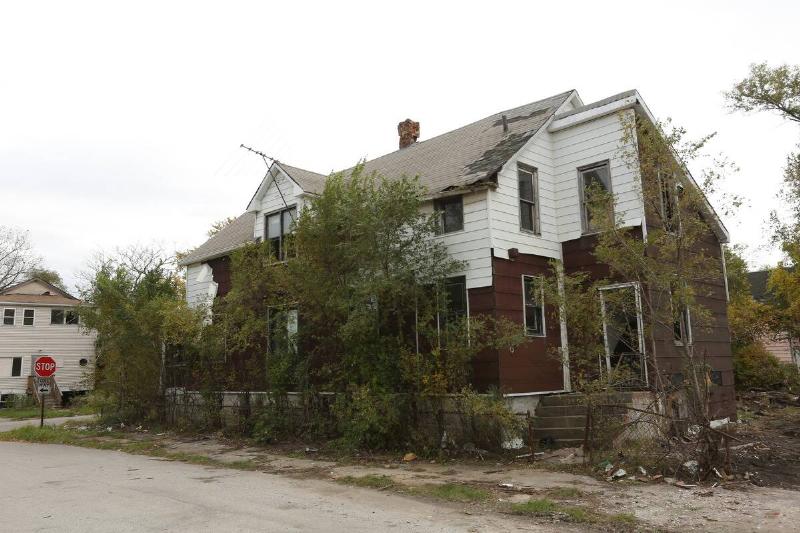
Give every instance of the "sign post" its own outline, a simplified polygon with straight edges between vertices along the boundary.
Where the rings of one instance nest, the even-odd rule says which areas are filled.
[[[44,394],[50,393],[50,384],[41,378],[49,378],[55,374],[56,368],[56,362],[51,356],[43,356],[38,358],[34,364],[34,371],[37,377],[35,381],[35,385],[38,389],[41,406],[40,428],[44,426],[44,415],[45,403]]]

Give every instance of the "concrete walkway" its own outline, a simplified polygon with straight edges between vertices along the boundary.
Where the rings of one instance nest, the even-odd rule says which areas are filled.
[[[10,431],[21,427],[32,426],[38,427],[40,423],[40,419],[36,418],[20,420],[7,420],[0,418],[0,432]],[[45,425],[52,426],[57,426],[69,421],[91,421],[95,419],[95,415],[78,415],[78,416],[47,418],[44,421]]]

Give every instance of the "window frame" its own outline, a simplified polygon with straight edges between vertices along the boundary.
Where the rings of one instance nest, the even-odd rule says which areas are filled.
[[[517,163],[517,179],[519,207],[518,211],[520,231],[539,236],[541,235],[539,182],[538,177],[538,168],[521,163]],[[522,197],[522,190],[520,186],[521,176],[522,172],[530,175],[531,185],[532,199],[529,200]],[[522,215],[524,207],[531,210],[532,229],[523,227],[523,219]]]
[[[641,296],[641,287],[639,282],[621,282],[597,288],[600,295],[605,354],[605,367],[607,372],[611,372],[611,351],[609,343],[608,326],[606,307],[604,292],[614,290],[632,287],[634,291],[637,316],[637,338],[639,353],[641,359],[642,379],[645,386],[649,386],[649,376],[646,353],[646,344],[644,336],[644,317]]]
[[[586,188],[584,178],[585,173],[596,169],[606,167],[608,180],[607,187],[608,194],[613,196],[612,179],[610,168],[610,160],[599,161],[591,164],[581,166],[577,168],[579,193],[579,205],[581,221],[581,231],[582,235],[598,234],[599,230],[590,227],[588,218],[586,196]],[[615,207],[612,204],[612,209]]]
[[[271,247],[273,241],[278,240],[278,252],[276,259],[281,262],[285,261],[289,258],[294,256],[293,252],[287,255],[287,250],[284,243],[286,235],[290,235],[294,230],[293,226],[288,232],[284,224],[285,218],[285,214],[289,213],[293,225],[297,223],[297,205],[295,204],[281,209],[264,214],[264,242],[268,242]],[[270,238],[269,234],[269,219],[274,216],[279,216],[279,236]]]
[[[296,337],[299,327],[299,307],[295,304],[290,304],[285,306],[267,306],[267,312],[268,334],[267,342],[268,356],[272,355],[276,350],[278,340],[273,336],[273,327],[275,318],[271,315],[278,312],[283,313],[285,320],[281,325],[285,328],[286,340],[293,352],[296,354],[298,349],[296,341]],[[290,325],[294,325],[294,331],[290,333]]]
[[[23,309],[23,318],[22,325],[28,327],[33,327],[35,324],[35,315],[36,317],[35,309],[29,308],[27,309]],[[26,321],[28,318],[26,315],[29,310],[31,313],[31,318],[30,316],[31,323],[27,325]]]
[[[464,220],[464,201],[463,194],[454,194],[434,199],[434,211],[437,216],[437,235],[444,235],[456,233],[464,230],[465,223]],[[446,220],[445,213],[447,204],[455,203],[455,201],[458,201],[460,208],[460,227],[449,230],[446,229],[445,220]]]
[[[80,315],[73,309],[66,309],[64,315],[65,313],[65,325],[80,325]],[[74,318],[71,320],[70,315]]]
[[[16,325],[16,308],[3,308],[3,317],[2,326],[10,326],[12,327]],[[11,323],[9,324],[5,323],[7,318],[11,318]],[[10,317],[6,315],[8,311],[12,311]]]
[[[11,368],[10,377],[22,377],[22,370],[23,356],[15,356],[11,358],[12,362]],[[14,368],[15,364],[18,360],[19,364],[17,366],[17,372],[15,375]]]
[[[659,190],[660,205],[660,210],[659,214],[665,231],[672,234],[679,234],[681,229],[680,206],[679,202],[684,186],[680,182],[677,175],[674,173],[670,175],[659,170],[657,173],[657,183]],[[670,180],[664,178],[671,178],[672,181],[670,185]],[[668,214],[668,209],[672,212]]]
[[[66,321],[66,314],[64,309],[60,308],[52,308],[50,315],[50,325],[65,325]],[[61,314],[61,322],[53,322],[55,312]]]
[[[546,317],[544,301],[544,276],[533,274],[521,274],[523,305],[523,315],[524,335],[527,337],[535,337],[542,338],[547,336],[546,323]],[[541,333],[530,333],[527,322],[527,307],[538,307],[540,311]],[[530,279],[539,284],[540,301],[538,305],[530,305],[528,301],[530,295],[526,288],[526,278]]]

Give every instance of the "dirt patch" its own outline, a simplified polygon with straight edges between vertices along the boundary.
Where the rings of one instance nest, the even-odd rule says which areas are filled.
[[[748,393],[740,399],[739,422],[737,426],[736,437],[741,440],[731,443],[731,461],[735,474],[743,480],[759,486],[783,488],[796,490],[800,489],[800,398],[783,392]]]

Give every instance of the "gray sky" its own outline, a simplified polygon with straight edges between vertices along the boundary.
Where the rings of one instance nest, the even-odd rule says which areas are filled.
[[[0,27],[0,224],[27,229],[39,254],[71,284],[94,252],[130,244],[158,242],[170,250],[200,245],[211,222],[242,213],[264,173],[263,161],[239,148],[240,143],[252,145],[290,164],[324,173],[397,149],[396,123],[408,117],[421,122],[421,138],[428,138],[498,111],[576,88],[586,103],[636,87],[658,118],[671,117],[695,136],[718,131],[712,149],[727,153],[742,169],[725,186],[748,197],[751,205],[725,221],[735,242],[749,244],[754,267],[777,260],[776,253],[758,249],[764,240],[763,222],[775,202],[785,156],[800,139],[799,128],[772,116],[727,114],[721,94],[755,62],[800,64],[800,2],[550,2],[406,2],[283,2],[268,6],[266,2],[128,2],[10,2],[3,5]]]

